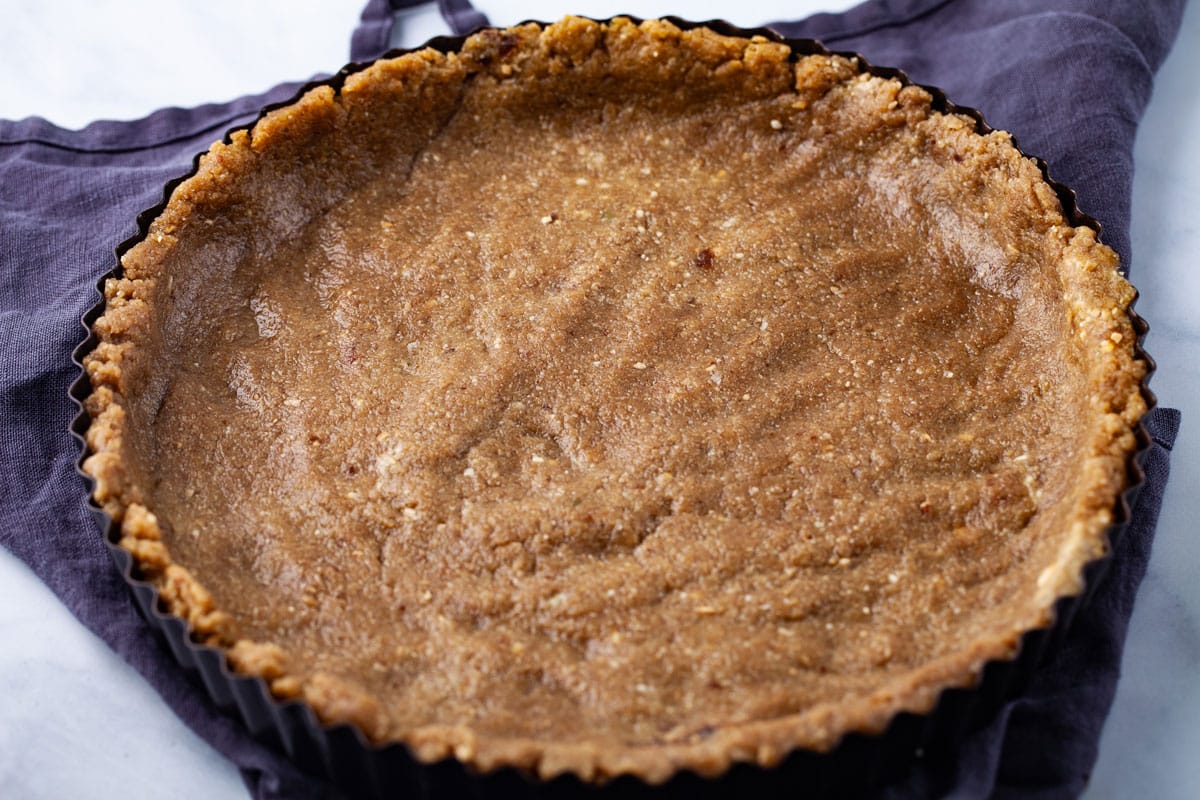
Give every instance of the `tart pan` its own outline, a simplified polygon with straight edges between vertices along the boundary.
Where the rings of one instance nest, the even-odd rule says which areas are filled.
[[[963,735],[992,719],[1007,699],[1021,694],[1104,578],[1144,481],[1143,465],[1152,441],[1142,422],[1135,429],[1137,444],[1127,461],[1127,487],[1117,499],[1112,524],[1107,528],[1108,554],[1086,564],[1082,592],[1061,598],[1054,605],[1053,623],[1024,633],[1014,659],[987,662],[973,686],[945,688],[928,714],[901,712],[878,734],[850,732],[828,753],[796,749],[772,769],[739,762],[715,779],[680,770],[662,785],[650,785],[628,774],[598,786],[568,774],[544,782],[509,767],[481,774],[451,757],[429,765],[417,760],[404,744],[371,744],[359,729],[348,724],[324,725],[304,702],[276,700],[262,679],[231,672],[223,651],[192,640],[185,621],[167,612],[155,586],[142,579],[130,553],[119,546],[119,526],[91,498],[94,482],[80,468],[88,452],[83,436],[92,420],[82,404],[92,391],[82,360],[98,343],[92,326],[105,310],[104,281],[121,275],[120,258],[147,235],[151,222],[163,211],[174,189],[197,172],[201,154],[196,154],[189,172],[165,184],[162,201],[137,216],[138,232],[116,248],[117,266],[96,283],[100,300],[81,318],[88,335],[72,354],[80,373],[69,392],[79,411],[69,429],[82,448],[76,469],[87,484],[89,508],[99,525],[115,563],[149,624],[158,632],[181,666],[198,680],[216,704],[241,721],[252,736],[278,750],[305,772],[329,782],[351,797],[654,797],[724,797],[742,793],[773,795],[801,791],[808,797],[862,795],[902,776],[917,760],[951,758]],[[722,35],[763,38],[789,46],[794,56],[837,55],[857,59],[862,71],[909,85],[914,83],[899,69],[874,67],[856,53],[829,51],[817,40],[784,38],[766,28],[743,29],[722,21],[692,22],[668,16],[665,20],[685,30],[704,26]],[[229,130],[223,138],[228,144],[234,131],[249,129],[270,111],[290,104],[315,87],[328,86],[337,92],[347,77],[375,62],[351,63],[330,78],[305,84],[290,100],[266,106],[253,122]],[[1069,224],[1101,231],[1098,221],[1078,210],[1075,192],[1050,178],[1045,161],[1034,159],[1045,180],[1055,190]],[[1136,336],[1135,355],[1148,366],[1139,388],[1149,411],[1156,401],[1147,385],[1155,364],[1141,347],[1149,325],[1130,308],[1129,314]],[[951,103],[941,90],[922,85],[931,94],[934,111],[966,115],[981,135],[992,131],[978,111]],[[423,45],[445,53],[460,50],[467,36],[437,37]],[[394,58],[412,50],[391,50],[380,58]]]

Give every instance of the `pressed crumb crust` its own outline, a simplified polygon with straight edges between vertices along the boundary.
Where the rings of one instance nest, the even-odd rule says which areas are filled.
[[[568,20],[473,35],[458,54],[421,51],[384,61],[307,95],[211,148],[107,284],[96,349],[87,357],[93,497],[121,526],[121,543],[198,641],[224,648],[234,670],[263,677],[278,698],[303,697],[327,723],[354,722],[374,741],[405,741],[426,762],[452,755],[482,770],[512,765],[548,777],[568,771],[595,782],[628,772],[657,783],[681,768],[717,775],[737,760],[773,765],[794,748],[829,750],[847,731],[879,732],[898,711],[927,712],[945,687],[973,685],[986,661],[1013,657],[1023,632],[1050,624],[1056,599],[1080,592],[1082,566],[1102,554],[1144,406],[1128,308],[1135,294],[1091,229],[1070,227],[1052,188],[1002,131],[981,135],[970,118],[933,111],[925,90],[865,73],[853,58],[792,55],[787,45],[652,22]]]

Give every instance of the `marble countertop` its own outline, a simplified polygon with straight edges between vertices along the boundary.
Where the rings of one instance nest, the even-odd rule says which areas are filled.
[[[1194,87],[1200,71],[1200,3],[1187,10],[1180,37],[1161,72],[1136,145],[1132,236],[1140,311],[1153,326],[1145,347],[1160,364],[1152,385],[1162,405],[1183,409],[1184,417],[1150,567],[1130,627],[1122,679],[1087,798],[1200,797],[1200,568],[1200,432],[1200,217],[1192,210],[1200,190],[1200,97]],[[188,106],[261,91],[279,82],[336,70],[344,61],[363,0],[207,0],[202,5],[184,0],[5,4],[0,42],[0,118],[40,115],[71,129],[97,118],[134,119],[164,105]],[[246,795],[235,769],[180,722],[141,678],[78,622],[21,562],[0,549],[0,785],[5,796],[27,798],[191,797],[238,798]],[[682,4],[651,1],[496,0],[477,3],[499,25],[530,18],[557,18],[566,10],[601,17],[623,12],[649,16],[681,12]],[[688,2],[685,14],[695,19],[722,16],[745,26],[852,6],[847,0]],[[394,42],[409,47],[445,30],[432,5],[405,14]],[[268,47],[259,43],[262,30],[272,31]]]

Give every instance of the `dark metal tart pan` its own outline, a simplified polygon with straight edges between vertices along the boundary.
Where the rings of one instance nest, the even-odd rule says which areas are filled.
[[[1128,524],[1144,479],[1143,464],[1153,443],[1142,422],[1136,428],[1137,447],[1127,460],[1127,487],[1117,499],[1108,533],[1108,554],[1085,565],[1083,591],[1057,600],[1052,625],[1026,632],[1013,660],[988,661],[974,687],[945,689],[929,714],[900,713],[878,734],[849,733],[827,754],[796,749],[774,768],[738,763],[714,779],[681,770],[662,785],[650,785],[627,774],[602,785],[587,784],[570,774],[543,782],[508,767],[481,775],[452,758],[429,764],[418,761],[404,744],[375,745],[352,725],[325,726],[304,702],[276,700],[262,679],[231,672],[223,651],[192,640],[185,621],[167,612],[155,586],[142,578],[131,554],[117,544],[121,536],[115,522],[90,498],[95,483],[80,468],[88,452],[83,437],[92,419],[82,405],[93,389],[81,364],[99,341],[91,327],[104,311],[103,286],[107,279],[120,276],[120,257],[147,236],[151,222],[163,211],[174,189],[198,170],[201,153],[196,155],[189,172],[165,184],[162,201],[137,216],[138,233],[116,247],[117,267],[100,278],[96,287],[101,299],[81,318],[88,335],[72,354],[80,373],[69,394],[79,409],[70,430],[82,447],[77,469],[87,486],[89,505],[117,566],[136,599],[138,607],[180,664],[200,682],[216,704],[241,721],[253,736],[278,750],[302,770],[354,797],[462,797],[495,798],[639,797],[660,798],[799,795],[812,798],[860,796],[902,776],[919,759],[951,759],[964,734],[992,719],[1005,701],[1022,693],[1101,583]],[[835,54],[857,59],[862,71],[909,85],[914,83],[899,69],[871,66],[860,54],[829,51],[817,40],[784,38],[766,28],[743,29],[722,21],[693,22],[667,16],[667,21],[685,30],[701,27],[729,36],[759,36],[790,46],[793,57]],[[231,129],[223,138],[228,144],[234,131],[249,129],[270,111],[290,104],[315,87],[328,86],[338,91],[348,76],[367,68],[374,61],[349,64],[330,78],[306,84],[289,100],[264,107],[253,122]],[[1055,190],[1069,224],[1100,230],[1099,222],[1078,209],[1075,192],[1050,177],[1044,160],[1034,159],[1047,183]],[[1129,313],[1136,336],[1135,355],[1148,366],[1139,388],[1149,411],[1156,401],[1147,385],[1155,364],[1141,347],[1149,325],[1131,309]],[[972,118],[978,134],[992,131],[978,111],[954,104],[938,88],[923,86],[933,96],[933,110]],[[459,50],[467,36],[433,38],[423,46],[447,53]],[[412,50],[391,50],[380,58],[394,58]]]

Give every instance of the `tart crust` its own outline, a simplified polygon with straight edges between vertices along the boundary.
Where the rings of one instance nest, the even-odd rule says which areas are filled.
[[[853,58],[793,55],[785,44],[654,22],[568,20],[474,34],[457,54],[420,50],[354,72],[339,91],[322,86],[210,149],[105,286],[106,307],[85,365],[92,387],[85,471],[95,479],[94,500],[120,524],[121,544],[198,641],[224,649],[235,671],[264,678],[277,698],[303,698],[326,723],[353,722],[374,742],[403,741],[425,762],[451,756],[484,771],[506,766],[599,782],[624,773],[660,783],[682,768],[715,776],[737,761],[772,766],[797,747],[825,752],[849,732],[880,732],[899,711],[928,712],[943,689],[973,685],[987,661],[1012,658],[1024,632],[1051,624],[1055,600],[1082,591],[1082,567],[1102,554],[1144,406],[1129,310],[1135,294],[1092,229],[1070,227],[1052,188],[1003,132],[977,133],[973,119],[934,111],[924,89],[867,73]],[[396,245],[361,244],[366,226]],[[343,442],[341,429],[374,434]]]

